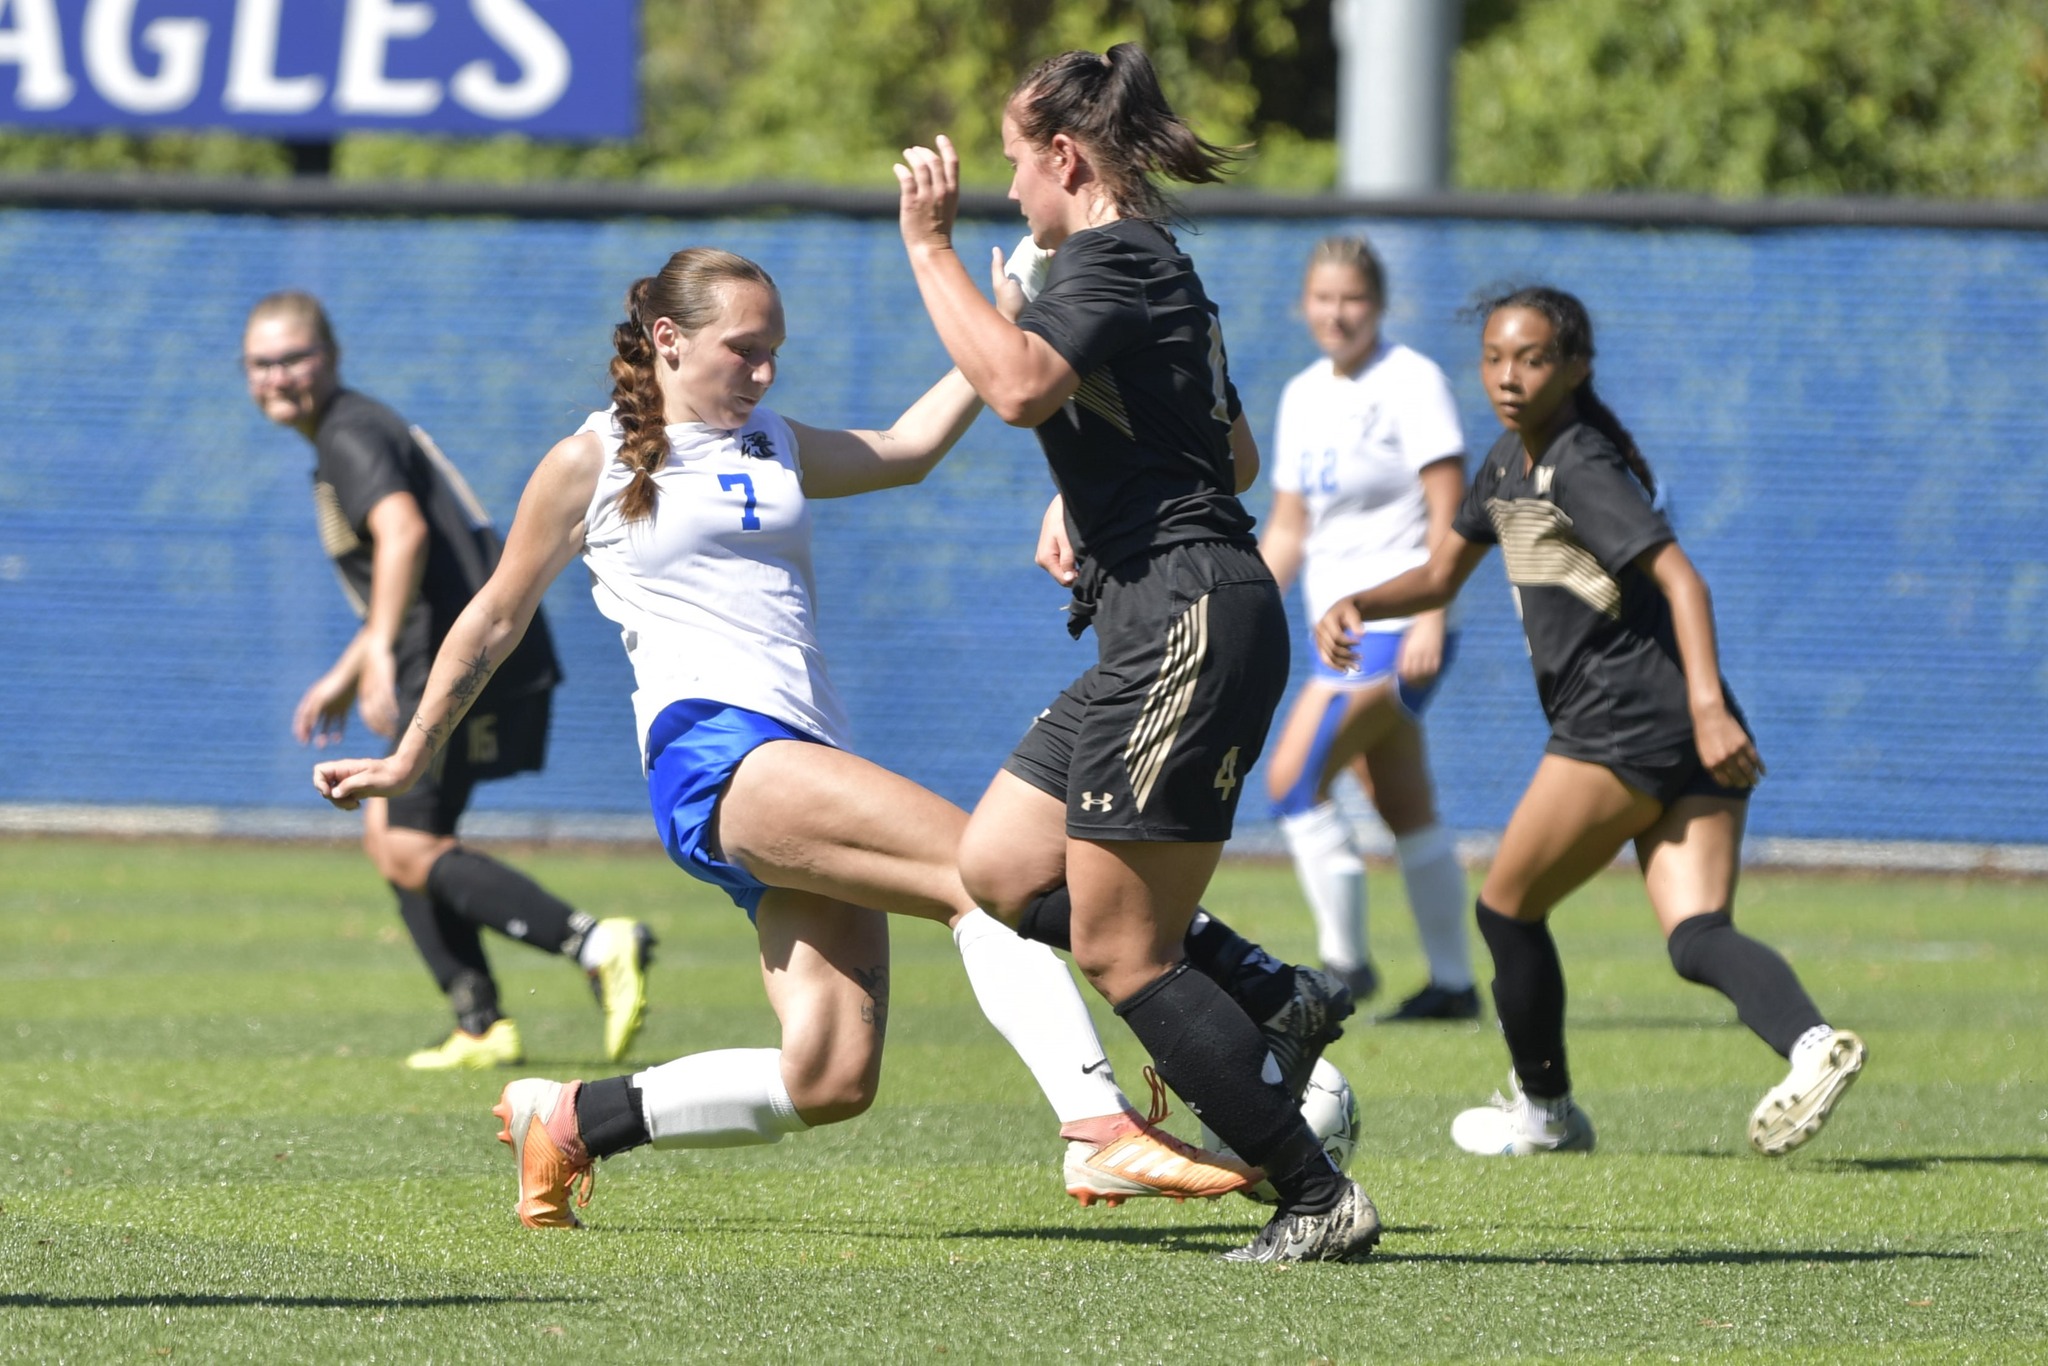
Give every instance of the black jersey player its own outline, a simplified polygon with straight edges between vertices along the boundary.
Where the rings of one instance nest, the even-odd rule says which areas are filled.
[[[1005,422],[1036,429],[1059,489],[1042,554],[1074,588],[1074,632],[1093,623],[1099,660],[1041,714],[980,800],[961,847],[961,872],[970,892],[1030,936],[1064,946],[1152,1055],[1160,1074],[1238,1154],[1264,1167],[1281,1198],[1277,1215],[1233,1260],[1346,1260],[1369,1253],[1381,1230],[1372,1202],[1327,1159],[1289,1093],[1349,1002],[1340,984],[1326,996],[1310,975],[1277,966],[1199,911],[1248,774],[1286,684],[1288,647],[1283,605],[1236,494],[1256,476],[1258,456],[1228,374],[1218,312],[1165,224],[1169,212],[1151,177],[1214,182],[1233,154],[1199,139],[1165,102],[1148,57],[1128,43],[1103,54],[1071,51],[1043,62],[1020,81],[1003,111],[1004,150],[1035,250],[1054,252],[1043,288],[1012,324],[979,293],[951,247],[959,168],[950,142],[909,150],[898,169],[906,247],[929,313],[953,361]],[[1314,1041],[1283,1062],[1256,1021],[1278,1018]],[[1247,1009],[1245,989],[1272,999]]]
[[[1592,323],[1579,299],[1553,288],[1532,285],[1483,304],[1482,379],[1505,432],[1479,464],[1460,511],[1424,566],[1334,605],[1318,624],[1318,646],[1334,665],[1348,662],[1361,623],[1447,604],[1494,543],[1499,545],[1520,609],[1541,702],[1552,729],[1545,755],[1509,823],[1478,900],[1476,919],[1494,960],[1493,995],[1514,1068],[1508,1096],[1457,1116],[1452,1137],[1467,1152],[1514,1155],[1591,1149],[1593,1127],[1572,1100],[1563,1037],[1565,983],[1546,920],[1554,907],[1632,842],[1676,971],[1729,997],[1742,1021],[1792,1065],[1752,1113],[1748,1136],[1760,1153],[1786,1153],[1816,1133],[1865,1060],[1860,1038],[1829,1027],[1782,957],[1734,928],[1732,910],[1748,796],[1765,769],[1721,671],[1708,590],[1652,502],[1654,478],[1630,435],[1592,388]]]
[[[420,699],[432,659],[447,631],[496,563],[499,543],[490,521],[461,476],[426,434],[374,399],[341,386],[333,328],[317,298],[284,290],[256,302],[248,318],[242,354],[251,397],[269,420],[301,432],[314,446],[313,495],[319,535],[362,625],[337,660],[302,696],[292,720],[297,739],[320,747],[340,736],[352,702],[371,731],[388,738],[400,733]],[[458,842],[455,829],[477,782],[541,768],[558,665],[544,623],[494,677],[432,774],[404,797],[365,806],[364,849],[397,894],[403,921],[457,1019],[447,1040],[407,1058],[414,1069],[478,1067],[519,1062],[524,1054],[516,1024],[503,1015],[478,928],[486,926],[575,961],[586,970],[604,1008],[606,1055],[621,1057],[644,1016],[644,966],[651,939],[645,927],[623,918],[599,921],[570,907],[521,873]]]

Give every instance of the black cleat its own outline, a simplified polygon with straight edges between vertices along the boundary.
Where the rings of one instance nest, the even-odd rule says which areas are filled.
[[[1358,1262],[1369,1256],[1382,1235],[1381,1222],[1372,1201],[1355,1181],[1347,1181],[1345,1193],[1334,1208],[1323,1214],[1276,1213],[1248,1245],[1222,1254],[1223,1260],[1242,1263],[1327,1261]]]
[[[1288,1002],[1258,1026],[1279,1069],[1281,1083],[1290,1095],[1301,1098],[1315,1064],[1328,1044],[1342,1036],[1342,1023],[1355,1009],[1351,992],[1339,977],[1321,969],[1294,966],[1294,993]]]
[[[1401,1003],[1398,1008],[1379,1017],[1381,1023],[1472,1020],[1480,1017],[1481,1007],[1476,987],[1452,989],[1431,983]]]

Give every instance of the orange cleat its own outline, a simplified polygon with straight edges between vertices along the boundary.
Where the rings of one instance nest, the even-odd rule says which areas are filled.
[[[582,1224],[570,1206],[570,1191],[578,1186],[576,1207],[588,1206],[594,1175],[592,1161],[576,1129],[574,1101],[582,1082],[559,1083],[539,1078],[526,1078],[506,1084],[492,1113],[504,1122],[498,1140],[512,1146],[519,1163],[519,1196],[514,1210],[523,1224],[532,1228],[576,1228]]]
[[[1179,1202],[1189,1198],[1210,1199],[1249,1189],[1264,1179],[1263,1172],[1238,1160],[1191,1144],[1157,1127],[1170,1112],[1165,1103],[1165,1087],[1149,1066],[1144,1073],[1153,1090],[1150,1111],[1145,1118],[1127,1112],[1124,1132],[1098,1145],[1077,1139],[1069,1142],[1065,1163],[1066,1188],[1084,1207],[1099,1202],[1114,1208],[1132,1197],[1167,1197]]]

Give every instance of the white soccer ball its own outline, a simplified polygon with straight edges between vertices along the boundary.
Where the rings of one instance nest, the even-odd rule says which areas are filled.
[[[1324,1149],[1340,1171],[1348,1171],[1357,1145],[1360,1121],[1357,1101],[1347,1079],[1337,1067],[1326,1059],[1318,1059],[1304,1090],[1300,1108],[1304,1120],[1321,1141]],[[1242,1192],[1251,1199],[1264,1204],[1277,1203],[1278,1193],[1268,1181]],[[1236,1156],[1206,1124],[1202,1130],[1202,1144],[1215,1152]]]

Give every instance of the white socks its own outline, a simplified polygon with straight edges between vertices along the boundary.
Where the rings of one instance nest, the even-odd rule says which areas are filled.
[[[1788,1061],[1795,1070],[1807,1062],[1816,1051],[1825,1050],[1832,1042],[1836,1032],[1831,1026],[1821,1024],[1808,1028],[1794,1043],[1788,1055]]]
[[[611,938],[615,928],[614,921],[598,921],[584,936],[576,956],[577,964],[586,971],[594,971],[602,964],[612,947]]]
[[[1095,1028],[1069,971],[1047,946],[1024,940],[993,917],[978,909],[961,918],[952,932],[980,1008],[1028,1067],[1062,1124],[1117,1113],[1130,1107],[1116,1083]]]
[[[1473,988],[1475,980],[1470,961],[1468,931],[1470,896],[1451,834],[1441,825],[1433,824],[1397,839],[1396,847],[1411,908],[1428,965],[1431,984],[1454,990]]]
[[[1332,802],[1324,802],[1305,812],[1282,816],[1279,823],[1293,858],[1300,885],[1314,915],[1318,931],[1318,951],[1321,962],[1333,970],[1357,969],[1367,962],[1364,866],[1349,823]]]
[[[779,1049],[727,1049],[687,1056],[635,1074],[631,1083],[641,1090],[643,1117],[655,1147],[714,1148],[776,1143],[785,1134],[810,1128],[799,1116],[781,1078]]]

